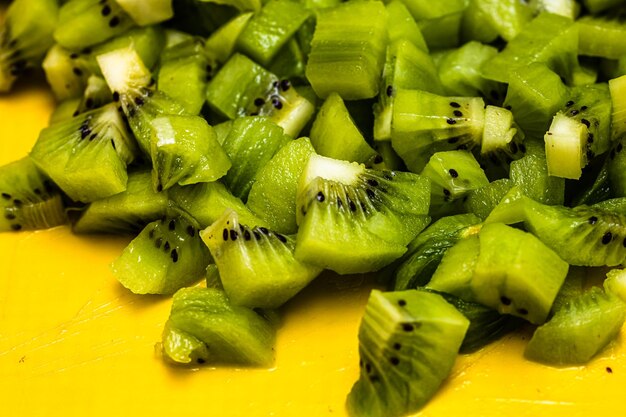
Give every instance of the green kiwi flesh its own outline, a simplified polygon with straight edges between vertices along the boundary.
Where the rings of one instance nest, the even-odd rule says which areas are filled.
[[[568,264],[532,234],[498,223],[483,225],[479,233],[460,241],[446,252],[443,259],[427,286],[432,289],[449,293],[468,301],[477,302],[505,314],[515,315],[536,324],[542,324],[547,318],[554,300],[567,274]]]
[[[299,227],[296,249],[296,258],[330,269],[342,274],[376,271],[400,256],[406,251],[406,246],[428,223],[429,192],[430,188],[428,179],[412,173],[366,169],[363,165],[312,155],[301,177],[298,191],[296,215]]]
[[[295,237],[274,232],[264,227],[251,227],[240,223],[237,213],[228,209],[221,218],[201,232],[202,239],[209,249],[218,268],[222,285],[232,303],[252,308],[277,308],[294,296],[320,273],[322,268],[304,263],[294,258]]]
[[[391,417],[405,415],[419,410],[433,395],[451,370],[470,323],[464,316],[438,294],[414,290],[384,293],[374,289],[369,298],[359,329],[360,376],[347,398],[347,408],[350,416]]]
[[[13,231],[43,229],[67,223],[62,197],[55,185],[39,171],[35,164],[27,157],[19,160],[0,167],[0,210],[2,211],[0,219],[0,231]]]
[[[524,353],[526,357],[532,360],[553,365],[577,365],[587,363],[612,340],[619,334],[626,317],[626,305],[617,295],[606,293],[600,288],[594,287],[571,300],[558,310],[548,322],[536,329]]]
[[[122,253],[111,265],[112,273],[120,283],[134,293],[139,294],[172,294],[182,287],[188,286],[201,279],[207,266],[211,260],[209,252],[199,237],[199,224],[187,216],[172,212],[159,220],[149,223],[133,241],[124,249]]]
[[[224,292],[214,288],[185,288],[177,291],[173,298],[171,311],[163,333],[161,346],[164,356],[174,363],[187,365],[216,364],[228,364],[254,366],[270,366],[274,359],[273,348],[276,330],[274,324],[251,309],[232,304]]]

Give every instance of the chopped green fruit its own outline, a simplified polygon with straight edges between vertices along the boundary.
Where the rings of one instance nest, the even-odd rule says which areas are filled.
[[[237,213],[228,209],[216,222],[200,233],[211,253],[220,272],[221,283],[233,304],[254,308],[277,308],[286,302],[307,285],[321,272],[321,268],[297,260],[294,256],[295,240],[294,236],[280,234],[264,227],[253,227],[240,223]]]
[[[553,205],[562,205],[564,201],[565,185],[565,179],[549,175],[544,147],[539,144],[535,141],[529,141],[523,146],[527,151],[524,157],[510,163],[510,178],[513,184],[519,187],[521,191],[524,195],[544,204]]]
[[[581,55],[601,57],[611,59],[619,59],[626,55],[626,25],[623,18],[615,17],[609,14],[607,17],[584,16],[576,21],[580,35],[579,38],[579,54]]]
[[[459,311],[437,294],[414,290],[383,293],[377,290],[372,290],[359,329],[360,376],[348,396],[347,406],[350,416],[391,417],[400,416],[417,411],[431,398],[451,371],[470,323]]]
[[[560,112],[556,114],[548,131],[544,136],[546,157],[549,175],[563,178],[576,179],[580,178],[582,173],[582,169],[587,163],[586,146],[589,133],[587,127],[583,124],[569,117],[563,113]]]
[[[155,24],[168,20],[173,17],[174,13],[172,5],[174,0],[114,0],[138,25],[143,26]]]
[[[465,210],[476,215],[481,219],[485,220],[514,185],[510,179],[506,178],[502,178],[494,181],[480,188],[476,189],[469,193],[467,199],[464,203]]]
[[[205,47],[207,54],[217,60],[218,62],[223,63],[229,59],[235,50],[236,42],[239,36],[254,13],[248,12],[250,13],[243,13],[237,16],[225,23],[218,29],[209,36],[205,43]]]
[[[387,17],[385,8],[381,2],[373,1],[354,1],[318,11],[317,22],[306,69],[306,75],[317,95],[322,98],[326,98],[333,92],[337,92],[344,100],[352,100],[370,98],[378,94],[380,77],[383,67],[387,42]]]
[[[269,366],[274,359],[275,326],[263,316],[249,308],[233,305],[224,292],[214,288],[183,288],[174,295],[170,314],[163,333],[162,345],[165,356],[176,363],[185,364],[226,364],[260,366]]]
[[[136,238],[126,247],[122,253],[111,265],[112,273],[120,283],[135,294],[172,294],[182,287],[188,286],[200,280],[211,259],[209,252],[199,237],[199,225],[192,219],[186,216],[170,215],[148,224]]]
[[[611,122],[612,136],[614,139],[626,134],[626,75],[608,81],[612,105],[612,115]]]
[[[401,0],[391,0],[386,6],[388,17],[388,32],[390,44],[398,40],[404,39],[412,43],[417,48],[425,52],[428,52],[428,47],[420,30],[416,22],[406,6]]]
[[[464,17],[463,31],[466,38],[484,41],[487,43],[494,40],[496,36],[490,35],[493,33],[507,41],[514,39],[522,30],[527,23],[532,19],[533,11],[526,2],[517,0],[470,0],[468,8]],[[485,33],[489,33],[486,37]]]

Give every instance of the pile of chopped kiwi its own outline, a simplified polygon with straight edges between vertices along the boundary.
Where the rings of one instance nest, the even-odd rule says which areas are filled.
[[[28,82],[28,73],[43,72],[59,104],[28,157],[0,168],[1,231],[24,231],[70,224],[76,233],[116,233],[137,235],[110,267],[117,281],[136,294],[173,294],[171,313],[160,344],[166,361],[189,366],[206,363],[270,366],[282,306],[326,269],[339,274],[366,274],[386,287],[386,291],[372,290],[359,331],[360,375],[346,401],[350,416],[393,417],[413,412],[424,406],[448,375],[459,353],[474,351],[522,325],[535,330],[525,352],[527,359],[556,366],[585,364],[616,338],[626,317],[626,207],[626,53],[626,0],[391,0],[387,1],[293,0],[15,0],[10,3],[0,30],[0,91],[8,93],[15,81]],[[605,281],[591,282],[588,277],[611,269]]]

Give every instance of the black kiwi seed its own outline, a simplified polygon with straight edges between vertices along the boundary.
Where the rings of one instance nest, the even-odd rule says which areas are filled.
[[[120,21],[119,17],[115,16],[109,21],[109,27],[113,28],[119,25]]]
[[[368,198],[373,199],[377,196],[376,195],[374,191],[368,188],[367,190],[366,188],[366,193],[368,197]]]
[[[400,350],[401,348],[401,344],[399,343],[394,343],[393,348],[396,350]]]
[[[223,239],[224,241],[228,241],[228,238],[229,234],[227,229],[225,229],[227,228],[223,229]]]
[[[594,225],[598,220],[599,219],[595,216],[591,216],[588,220],[589,224]]]
[[[258,240],[262,237],[261,236],[258,232],[254,231],[253,230],[253,234],[256,240]]]
[[[565,106],[568,107],[570,107],[574,105],[575,104],[573,100],[572,102],[571,100],[567,102],[566,102]]]
[[[449,124],[452,125],[456,124],[456,120],[452,119],[453,118],[449,118],[445,121]]]
[[[610,159],[614,159],[616,154],[615,149],[613,149],[611,150],[609,155]]]
[[[38,188],[36,188],[32,191],[37,195],[42,195],[42,191]]]
[[[281,242],[286,243],[287,241],[286,237],[280,234],[276,233],[275,234],[276,238],[281,241]]]
[[[152,239],[154,238],[155,230],[153,229],[149,231],[149,238]]]
[[[110,142],[112,146],[112,147],[115,151],[116,147],[115,142],[112,138],[110,141]],[[92,137],[89,139],[91,140],[96,137],[93,134]]]
[[[500,299],[501,303],[508,306],[509,305],[512,303],[512,300],[509,298],[505,296],[501,296]]]
[[[355,212],[357,208],[356,207],[355,203],[350,200],[349,199],[348,205],[349,203],[350,210],[353,212]]]
[[[325,198],[324,194],[321,191],[317,193],[316,197],[317,201],[322,202],[326,199]]]
[[[451,169],[450,168],[449,173],[452,178],[456,178],[458,177],[458,173],[455,169]]]
[[[400,361],[399,360],[397,357],[391,357],[390,359],[390,363],[395,366],[399,364]]]
[[[389,85],[388,87],[387,85],[386,92],[387,96],[390,97],[393,95],[393,86]]]
[[[88,98],[85,102],[85,106],[89,109],[92,109],[94,107],[94,103],[92,98]]]
[[[406,305],[406,301],[404,299],[400,299],[398,300],[398,304],[400,307],[404,307]]]
[[[160,248],[162,244],[162,237],[161,239],[160,237],[155,240],[155,246],[158,248]]]
[[[9,194],[7,193],[3,193],[1,194],[4,199],[9,200],[13,197]]]
[[[584,118],[580,120],[582,124],[583,123],[588,129],[590,127],[590,123],[586,118],[585,120]]]
[[[450,196],[451,192],[450,194],[450,191],[444,188],[443,191],[444,196]]]
[[[574,109],[570,111],[570,113],[572,116],[576,116],[579,112],[578,110]]]
[[[110,15],[111,11],[111,10],[110,6],[106,5],[102,8],[101,12],[102,16],[106,16]]]
[[[337,205],[340,209],[343,205],[343,203],[340,197],[337,197]]]
[[[258,107],[263,106],[265,104],[265,100],[262,98],[256,98],[254,101],[254,105]]]
[[[6,215],[5,213],[5,218],[8,220],[13,220],[17,217],[12,213],[7,213]]]
[[[612,373],[613,372],[612,368],[607,366],[606,368],[606,372],[608,373]]]
[[[164,244],[164,249],[167,253],[170,249],[170,245],[169,242],[166,241],[165,246]]]
[[[374,159],[374,163],[377,164],[379,164],[383,162],[383,159],[381,155],[376,155]]]
[[[243,236],[246,241],[249,241],[251,239],[251,235],[249,231],[248,230],[244,230],[243,235]]]
[[[159,192],[163,191],[163,187],[162,184],[158,184],[157,187],[157,192]]]
[[[269,230],[267,228],[263,227],[259,227],[259,231],[264,234],[267,235],[269,235]]]
[[[593,143],[594,135],[591,133],[588,134],[587,142],[589,143]]]
[[[621,152],[621,151],[623,148],[622,142],[621,144],[620,142],[617,146],[616,151],[617,153]]]
[[[526,148],[524,144],[519,144],[519,149],[522,153],[526,153]]]
[[[14,231],[18,231],[22,229],[22,226],[19,224],[13,224],[12,223],[11,228]]]
[[[623,241],[623,246],[626,247],[626,238],[624,238]]]
[[[230,237],[233,241],[237,240],[238,236],[238,232],[236,230],[232,229],[230,231]]]
[[[521,308],[517,309],[517,312],[522,315],[526,315],[528,314],[528,310],[524,308]]]
[[[454,137],[449,139],[448,138],[448,142],[449,144],[453,144],[457,142],[458,142],[459,138],[458,137]]]
[[[371,372],[371,364],[367,363],[365,367],[366,368],[366,372],[369,373]]]
[[[285,79],[280,81],[280,87],[283,91],[287,91],[291,86],[289,80]]]
[[[206,362],[205,359],[201,358],[197,358],[196,361],[199,364],[204,364]]]
[[[175,264],[178,260],[178,253],[176,249],[173,249],[170,254],[172,260]]]
[[[459,103],[455,102],[451,102],[449,103],[451,107],[455,108],[459,108],[462,106]]]
[[[508,105],[504,107],[506,109],[510,111],[512,110],[512,106]]]
[[[404,323],[402,326],[403,330],[406,332],[410,332],[414,330],[414,329],[413,325],[408,323]]]
[[[15,207],[20,208],[22,206],[23,202],[19,199],[15,199],[14,198],[13,203],[15,206]]]
[[[589,106],[584,106],[584,105],[579,109],[582,111],[586,110],[588,107]]]
[[[187,232],[190,237],[194,237],[195,233],[195,230],[193,226],[188,226],[186,229]]]
[[[119,101],[120,97],[119,93],[114,91],[112,96],[114,101],[117,102]]]
[[[454,113],[454,116],[458,117],[462,117],[463,115],[463,113],[462,112],[458,110],[454,110],[453,115]]]
[[[175,225],[176,227],[175,220],[171,220],[168,225],[169,230],[171,231],[175,230]]]
[[[380,184],[374,179],[368,179],[367,181],[368,185],[373,186],[371,187],[376,187]]]
[[[612,238],[613,237],[611,232],[609,231],[607,231],[603,236],[601,242],[605,245],[611,242]]]
[[[140,97],[135,97],[134,101],[137,106],[142,106],[144,104],[144,100]]]
[[[456,150],[467,150],[467,146],[466,144],[462,144],[458,146],[457,145]]]
[[[72,70],[72,71],[76,76],[81,77],[83,74],[82,70],[80,68],[74,67]]]

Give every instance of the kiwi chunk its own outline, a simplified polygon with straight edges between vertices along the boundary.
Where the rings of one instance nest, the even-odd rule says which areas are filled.
[[[187,216],[173,211],[168,215],[163,217],[159,220],[149,223],[135,239],[126,247],[122,253],[111,265],[112,273],[122,285],[136,294],[172,294],[182,287],[190,285],[201,279],[207,266],[211,260],[208,250],[199,237],[199,224]]]
[[[171,115],[154,118],[151,124],[153,133],[151,147],[151,153],[153,168],[153,178],[156,190],[165,190],[177,183],[181,185],[187,185],[202,182],[212,182],[225,175],[231,166],[231,161],[216,139],[216,135],[211,127],[203,118],[196,116]]]
[[[70,0],[60,7],[58,23],[54,32],[54,39],[63,47],[73,50],[78,50],[99,44],[120,34],[137,25],[115,0]]]
[[[126,126],[114,103],[58,123],[42,130],[38,139],[31,152],[31,157],[40,169],[44,172],[71,198],[76,201],[89,202],[116,194],[125,190],[127,180],[126,165],[133,161],[136,150],[135,143],[127,130]]]
[[[523,201],[525,216],[524,223],[527,229],[537,236],[563,259],[572,265],[587,266],[615,266],[623,262],[626,257],[626,247],[624,243],[626,236],[626,214],[597,206],[580,206],[573,208],[569,208],[561,206],[549,206],[538,203],[531,199],[523,197]]]
[[[484,102],[481,98],[457,97],[445,97],[418,90],[398,90],[394,102],[391,126],[391,139],[394,150],[404,161],[409,169],[414,172],[421,172],[432,154],[439,151],[458,150],[468,150],[480,144],[483,135],[485,108]]]
[[[613,138],[620,138],[626,134],[626,98],[626,75],[608,81],[612,105],[611,129]]]
[[[393,0],[386,4],[386,8],[388,16],[388,24],[387,26],[390,43],[400,39],[405,39],[412,43],[414,46],[423,51],[428,52],[428,47],[419,27],[405,4],[400,0]]]
[[[612,59],[618,59],[626,55],[626,23],[624,12],[620,13],[617,11],[601,17],[599,16],[584,16],[575,21],[581,35],[579,38],[579,55],[596,56]]]
[[[236,197],[220,182],[211,182],[185,186],[174,186],[168,190],[168,194],[171,199],[178,207],[186,212],[199,222],[202,228],[206,228],[220,218],[226,209],[230,208],[237,212],[242,223],[254,226],[267,226],[267,224],[252,213],[240,199]]]
[[[315,151],[308,138],[301,138],[288,143],[279,150],[274,156],[258,173],[248,195],[247,204],[251,211],[261,218],[268,224],[270,229],[280,233],[295,234],[297,230],[296,215],[296,198],[299,179],[310,157]],[[243,224],[247,223],[242,219]]]
[[[494,209],[514,185],[514,183],[508,178],[503,178],[491,182],[483,187],[473,190],[467,195],[467,199],[462,203],[467,212],[472,213],[481,219],[485,220]]]
[[[0,92],[8,92],[17,78],[26,71],[39,65],[46,52],[54,43],[52,34],[56,26],[58,13],[58,2],[54,0],[14,0],[8,8],[0,29]]]
[[[230,364],[256,366],[268,366],[274,361],[273,348],[276,330],[273,323],[251,309],[245,307],[233,305],[224,292],[214,288],[184,288],[174,294],[170,315],[164,329],[161,347],[166,358],[174,363],[191,365],[210,364]]]
[[[376,155],[376,152],[368,145],[360,131],[351,117],[341,97],[335,93],[331,93],[320,109],[312,125],[310,134],[311,142],[318,154],[331,158],[363,163]]]
[[[352,388],[347,400],[348,411],[351,416],[390,417],[403,415],[417,411],[431,398],[451,370],[470,323],[464,316],[438,294],[414,290],[384,293],[374,289],[370,295],[359,329],[360,377]]]
[[[525,351],[525,356],[532,360],[554,365],[574,365],[587,363],[612,340],[619,334],[626,317],[626,306],[622,300],[614,294],[606,293],[600,288],[594,287],[573,299],[556,312],[550,321],[536,329]]]
[[[11,231],[42,229],[48,228],[63,224],[67,221],[61,194],[53,183],[42,174],[30,158],[26,157],[19,160],[0,167],[0,209],[2,213],[0,220],[0,231]]]
[[[387,43],[387,15],[384,5],[379,2],[350,2],[320,10],[317,15],[317,21],[306,69],[306,76],[319,98],[326,98],[333,92],[337,92],[344,100],[354,100],[375,97],[379,90],[379,80],[382,73]]]
[[[143,26],[150,25],[162,22],[172,18],[174,14],[172,4],[174,0],[114,0],[133,20],[136,24]]]
[[[498,36],[502,37],[505,41],[510,41],[515,38],[532,18],[533,14],[532,8],[525,2],[514,0],[470,0],[469,5],[464,17],[463,26],[463,31],[465,36],[470,39],[476,39],[488,43],[494,40]]]
[[[263,227],[250,227],[239,222],[237,213],[232,210],[227,210],[222,217],[201,233],[202,238],[214,257],[224,289],[234,304],[255,308],[276,308],[283,304],[308,284],[321,272],[322,268],[304,263],[294,258],[295,240],[293,236],[279,234]]]
[[[460,214],[452,216],[443,217],[432,224],[416,237],[410,244],[407,252],[403,257],[400,264],[395,268],[393,290],[398,291],[412,289],[426,285],[437,268],[445,252],[457,242],[462,239],[476,233],[480,230],[480,218],[472,214]]]
[[[141,170],[134,172],[129,172],[126,190],[110,197],[94,201],[87,206],[73,226],[73,231],[77,233],[113,233],[122,234],[141,231],[149,222],[162,218],[165,214],[169,203],[166,193],[158,193],[153,190],[150,170]]]
[[[442,261],[428,285],[429,288],[455,295],[467,301],[477,302],[497,310],[501,313],[515,315],[536,324],[542,324],[546,320],[554,300],[567,274],[568,264],[532,234],[497,223],[492,223],[483,226],[478,234],[460,241],[446,252]]]
[[[218,62],[223,63],[227,61],[231,56],[235,49],[237,39],[254,13],[249,12],[247,13],[242,13],[227,21],[208,37],[205,43],[206,52],[210,56],[216,59]]]
[[[330,269],[342,274],[374,271],[388,264],[406,251],[405,246],[429,223],[428,212],[430,186],[427,178],[411,173],[365,169],[363,165],[312,155],[300,179],[297,201],[297,219],[299,226],[296,249],[296,258]]]

